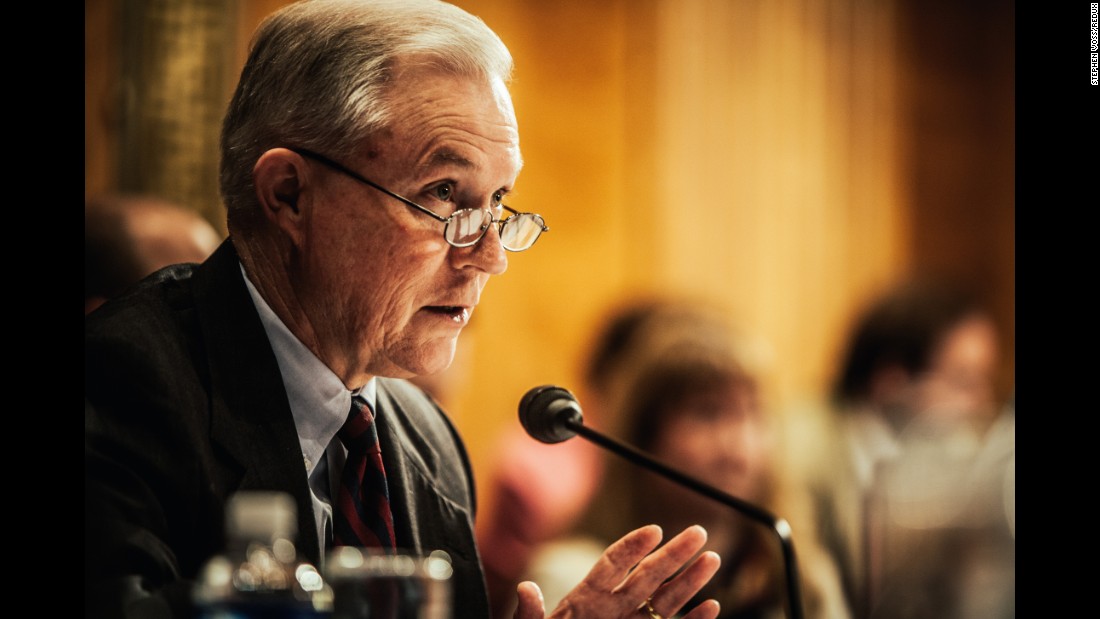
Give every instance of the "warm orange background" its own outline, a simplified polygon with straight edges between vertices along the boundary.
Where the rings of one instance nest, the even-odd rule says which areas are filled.
[[[1001,383],[1004,395],[1014,386],[1014,3],[999,0],[959,3],[949,0],[605,0],[458,0],[498,32],[517,60],[514,92],[526,165],[517,186],[515,206],[543,213],[552,229],[529,253],[513,255],[508,272],[490,283],[471,326],[463,335],[445,399],[468,442],[481,483],[494,465],[494,442],[502,430],[516,427],[516,405],[528,388],[550,382],[575,389],[591,332],[612,304],[649,291],[679,292],[725,303],[743,324],[770,343],[775,404],[784,408],[822,393],[853,311],[890,280],[915,270],[944,271],[971,284],[995,307],[1006,346]],[[210,199],[218,116],[245,55],[248,35],[260,18],[284,3],[276,0],[207,0],[193,4],[218,17],[219,31],[206,22],[201,35],[225,48],[220,72],[189,61],[187,25],[169,41],[183,51],[164,53],[136,2],[86,0],[86,195],[109,190],[154,191],[187,201],[224,229],[219,205]],[[155,48],[163,55],[146,54],[146,71],[200,71],[206,112],[184,111],[197,127],[173,152],[189,154],[195,170],[133,176],[133,162],[155,163],[157,131],[148,129],[135,144],[133,93],[148,97],[153,88],[123,70],[124,58]],[[163,96],[166,111],[181,107],[176,96]]]

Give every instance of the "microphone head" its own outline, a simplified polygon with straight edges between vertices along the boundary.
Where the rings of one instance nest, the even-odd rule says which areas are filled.
[[[551,444],[562,442],[576,436],[577,432],[570,427],[571,423],[583,424],[583,415],[576,399],[568,390],[552,385],[544,385],[529,390],[522,399],[519,405],[519,415],[521,423],[528,434],[540,442]]]

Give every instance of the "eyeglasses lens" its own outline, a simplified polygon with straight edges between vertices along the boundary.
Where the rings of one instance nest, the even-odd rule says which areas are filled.
[[[522,251],[531,247],[543,231],[544,223],[539,215],[531,213],[520,213],[507,219],[501,232],[501,242],[504,247],[512,251]]]
[[[456,247],[466,247],[474,244],[483,236],[485,228],[492,222],[492,215],[489,211],[480,209],[463,209],[455,213],[450,220],[445,231],[447,241]]]

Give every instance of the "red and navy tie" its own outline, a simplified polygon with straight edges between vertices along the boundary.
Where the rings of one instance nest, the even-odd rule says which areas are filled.
[[[367,402],[355,395],[347,421],[337,434],[348,450],[347,458],[336,500],[333,521],[334,545],[382,548],[392,553],[395,548],[394,530],[387,483],[373,415]]]

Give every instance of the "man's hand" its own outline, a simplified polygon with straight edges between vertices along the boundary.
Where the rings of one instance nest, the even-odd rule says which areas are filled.
[[[701,550],[707,539],[706,531],[700,526],[689,527],[655,551],[663,536],[661,527],[649,525],[628,533],[609,547],[583,581],[569,593],[546,619],[651,619],[651,613],[644,607],[647,600],[659,617],[671,617],[703,587],[717,571],[721,560],[716,553],[708,551],[691,560]],[[535,583],[528,581],[517,586],[518,606],[513,619],[542,619],[546,616],[541,592]],[[684,615],[684,619],[715,619],[720,609],[717,601],[707,600]]]

